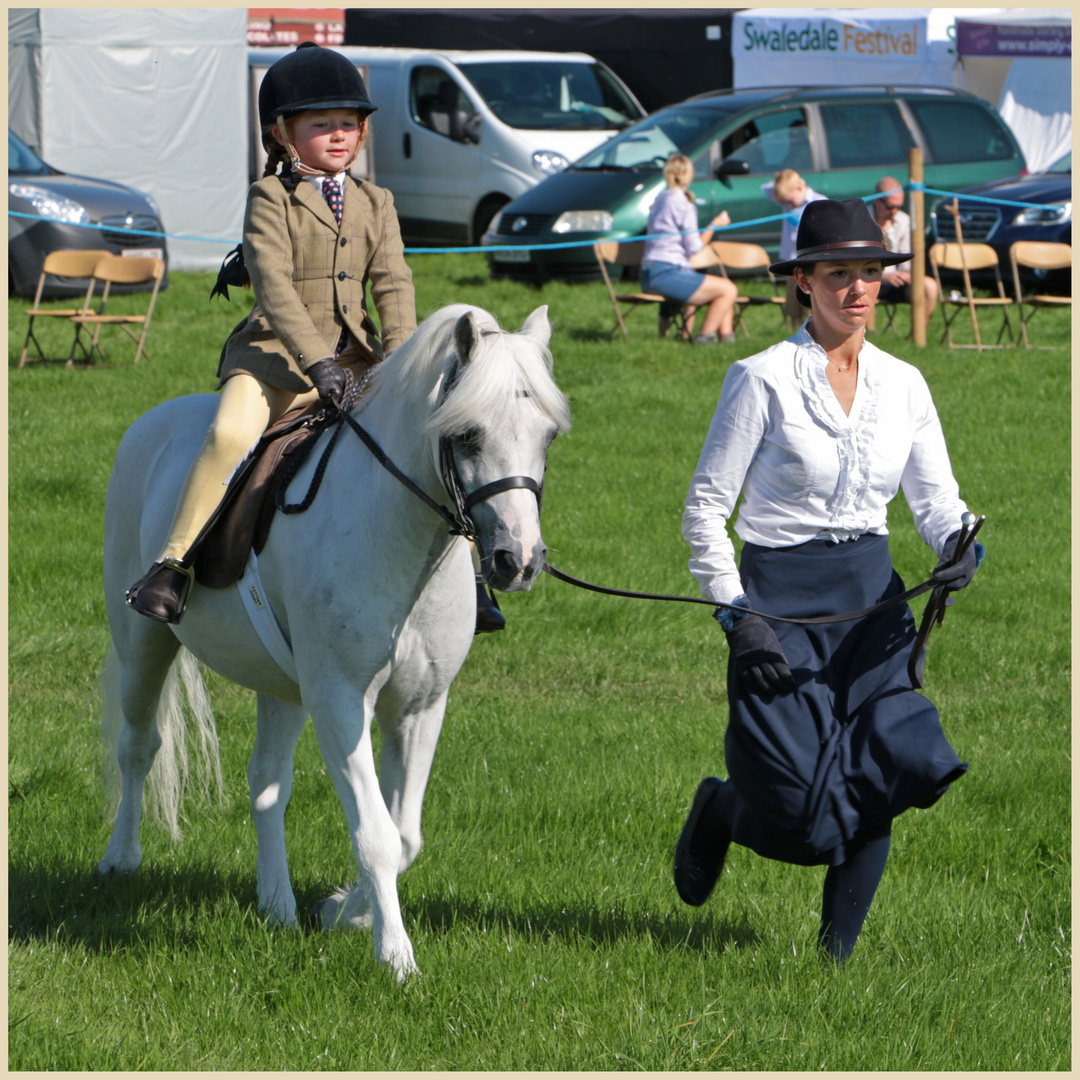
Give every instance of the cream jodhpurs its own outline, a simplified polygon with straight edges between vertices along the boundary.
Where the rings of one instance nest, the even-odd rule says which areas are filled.
[[[222,389],[217,411],[185,481],[167,540],[157,561],[169,558],[182,559],[223,498],[226,484],[235,470],[269,425],[290,408],[307,405],[319,398],[316,389],[299,395],[271,386],[246,373],[238,372],[227,379]]]

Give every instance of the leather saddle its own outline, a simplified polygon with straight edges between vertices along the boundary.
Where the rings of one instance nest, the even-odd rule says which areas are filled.
[[[288,411],[269,427],[234,475],[218,508],[195,541],[185,561],[194,567],[196,582],[211,588],[225,588],[242,578],[250,550],[260,553],[265,544],[276,510],[276,491],[281,482],[287,483],[292,474],[285,466],[303,461],[323,431],[337,420],[337,414],[318,401],[307,406]]]

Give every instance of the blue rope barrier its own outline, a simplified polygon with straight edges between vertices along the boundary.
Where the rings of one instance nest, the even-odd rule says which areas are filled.
[[[492,253],[502,251],[550,251],[592,247],[598,240],[588,240],[532,245],[508,245],[404,248],[405,254],[420,255],[425,254]],[[120,229],[116,227],[90,223],[76,223],[9,210],[8,215],[12,217],[63,224],[74,227],[100,231],[121,232],[134,236],[146,236],[187,241],[235,245],[240,241],[133,229]],[[909,182],[902,187],[908,191],[921,191],[926,194],[1028,209],[1044,209],[1045,205],[992,198],[928,188],[921,182]],[[792,219],[793,215],[789,213],[780,213],[715,228],[714,232],[725,232]],[[670,236],[688,235],[697,229],[673,233],[639,235],[631,237],[614,238],[609,242],[622,243],[636,242]],[[866,204],[892,192],[881,192],[861,197]]]

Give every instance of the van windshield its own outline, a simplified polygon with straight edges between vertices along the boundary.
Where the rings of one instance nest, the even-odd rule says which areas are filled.
[[[465,62],[458,65],[497,117],[511,127],[529,130],[607,130],[624,128],[640,119],[643,113],[616,78],[599,63],[540,61],[532,63],[518,62]]]
[[[618,135],[572,165],[571,171],[647,168],[661,169],[670,153],[679,152],[694,157],[727,117],[737,109],[726,110],[714,108],[690,108],[680,105],[659,112]]]

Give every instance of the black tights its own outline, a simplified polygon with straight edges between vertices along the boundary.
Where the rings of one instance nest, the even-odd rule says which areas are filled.
[[[873,836],[855,850],[849,850],[847,861],[841,865],[828,867],[824,881],[819,942],[829,957],[841,963],[847,959],[854,947],[882,876],[890,848],[891,834],[887,825],[884,830]]]
[[[843,864],[829,867],[824,879],[819,943],[831,959],[843,963],[853,950],[882,876],[889,852],[891,836],[890,825],[886,825],[875,832],[848,845],[847,859]],[[728,836],[737,816],[745,807],[741,806],[732,783],[728,780],[718,788],[707,809],[708,817],[712,819],[712,829],[702,830],[707,836],[721,825]]]

